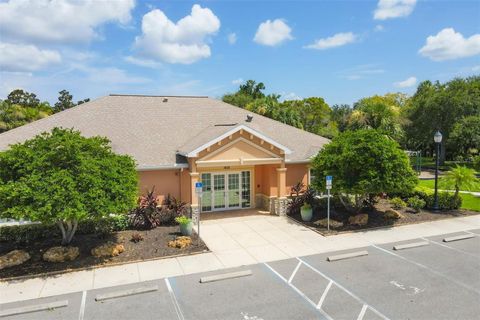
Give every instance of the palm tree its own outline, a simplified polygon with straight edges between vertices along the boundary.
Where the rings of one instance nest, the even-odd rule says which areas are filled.
[[[460,190],[471,187],[475,184],[479,182],[475,174],[475,170],[464,166],[458,166],[451,170],[446,173],[445,177],[442,178],[442,184],[449,186],[454,186],[455,192],[455,197],[458,198]]]

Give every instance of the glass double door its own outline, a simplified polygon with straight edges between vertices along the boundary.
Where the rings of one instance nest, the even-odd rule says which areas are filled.
[[[201,177],[203,184],[202,207],[202,211],[213,211],[231,209],[236,209],[244,207],[247,203],[249,207],[250,182],[248,178],[248,187],[245,186],[245,174],[242,172],[229,172],[225,173],[202,173]],[[242,200],[248,191],[248,203]]]

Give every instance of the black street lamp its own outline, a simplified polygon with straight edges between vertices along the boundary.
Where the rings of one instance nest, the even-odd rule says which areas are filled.
[[[442,135],[440,131],[437,131],[434,135],[434,141],[436,144],[436,157],[435,178],[435,182],[434,201],[433,210],[435,211],[439,211],[438,200],[438,187],[437,189],[438,182],[439,162],[440,145],[442,140]]]

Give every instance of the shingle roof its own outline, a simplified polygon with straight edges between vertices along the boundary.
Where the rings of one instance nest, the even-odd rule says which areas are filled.
[[[110,95],[92,101],[0,134],[0,150],[5,150],[11,144],[27,140],[44,131],[49,131],[54,127],[74,128],[81,131],[84,136],[106,136],[111,140],[114,151],[121,154],[129,154],[135,158],[139,168],[152,168],[185,163],[185,159],[177,154],[180,151],[189,151],[213,139],[239,125],[244,125],[289,148],[293,152],[286,156],[288,161],[294,162],[307,160],[321,149],[329,140],[325,138],[284,124],[254,113],[252,122],[246,122],[248,111],[208,97],[147,96],[125,95]]]

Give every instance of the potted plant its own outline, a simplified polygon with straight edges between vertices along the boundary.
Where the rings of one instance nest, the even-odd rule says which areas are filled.
[[[303,221],[307,222],[311,220],[312,218],[312,209],[311,205],[305,202],[302,206],[301,209],[301,216]]]
[[[183,236],[190,236],[192,235],[193,225],[192,219],[188,218],[185,216],[178,216],[180,217],[176,217],[175,220],[180,226],[180,230]]]

